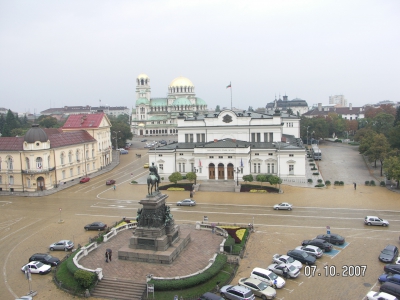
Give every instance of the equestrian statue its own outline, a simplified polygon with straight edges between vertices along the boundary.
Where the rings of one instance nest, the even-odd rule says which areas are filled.
[[[148,195],[152,195],[153,193],[153,186],[154,188],[154,192],[158,192],[159,190],[160,177],[158,173],[158,169],[157,166],[154,165],[154,161],[149,168],[149,170],[150,172],[147,178],[148,190]]]

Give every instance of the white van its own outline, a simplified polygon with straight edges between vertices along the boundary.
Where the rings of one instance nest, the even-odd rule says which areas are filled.
[[[281,288],[285,285],[285,280],[274,273],[273,272],[266,269],[258,268],[254,268],[250,275],[251,278],[259,279],[260,280],[272,286],[272,287]]]

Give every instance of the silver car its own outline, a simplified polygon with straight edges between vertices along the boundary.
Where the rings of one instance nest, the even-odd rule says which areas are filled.
[[[49,246],[49,249],[52,251],[57,250],[68,251],[73,249],[74,248],[74,244],[72,241],[68,240],[61,240],[61,241],[54,243]]]
[[[276,210],[290,210],[288,211],[292,210],[292,204],[286,203],[287,202],[283,202],[278,204],[277,204],[273,206],[273,209]]]
[[[184,200],[177,202],[177,206],[195,206],[196,204],[196,202],[194,200],[190,199],[184,199]]]
[[[298,250],[302,250],[313,256],[317,258],[319,258],[323,255],[323,251],[318,247],[310,245],[306,245],[308,246],[299,246],[294,249]]]
[[[293,265],[279,264],[275,263],[268,266],[267,269],[273,272],[278,275],[284,275],[284,271],[286,271],[287,275],[291,278],[295,278],[299,276],[300,272],[298,268]]]
[[[389,225],[389,222],[386,220],[379,218],[375,216],[366,216],[364,220],[364,223],[367,225],[374,225],[383,226],[385,227]]]

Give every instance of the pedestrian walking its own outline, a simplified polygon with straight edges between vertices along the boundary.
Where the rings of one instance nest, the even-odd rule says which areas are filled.
[[[283,276],[286,280],[288,277],[288,269],[286,266],[283,270]]]
[[[354,184],[354,190],[356,190],[356,182],[352,183]]]
[[[194,192],[190,191],[190,198],[193,198],[193,193]]]
[[[106,263],[110,262],[109,261],[109,254],[106,250],[105,255]]]
[[[115,183],[113,187],[114,191],[116,190],[116,186]]]

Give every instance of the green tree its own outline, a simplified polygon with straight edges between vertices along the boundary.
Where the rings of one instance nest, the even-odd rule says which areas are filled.
[[[395,119],[393,115],[382,112],[375,116],[372,121],[373,125],[373,129],[378,133],[381,133],[387,135],[389,131],[393,126],[394,120]]]
[[[400,125],[400,105],[398,108],[397,106],[396,113],[394,122],[394,126]]]
[[[375,169],[376,167],[376,160],[379,160],[381,163],[381,175],[382,177],[383,162],[388,155],[388,154],[390,150],[390,146],[385,135],[381,134],[375,134],[370,144],[370,146],[365,152],[365,154],[370,162],[375,162]]]
[[[14,137],[18,136],[20,137],[25,135],[28,130],[29,129],[20,128],[16,128],[11,131],[11,136],[16,136]]]
[[[188,172],[186,175],[186,179],[190,181],[188,182],[193,182],[196,178],[197,180],[197,174],[194,172]]]
[[[49,128],[53,128],[57,126],[58,122],[59,121],[55,118],[50,116],[46,116],[46,117],[41,119],[39,123],[40,126],[42,127]]]
[[[372,130],[368,129],[364,129],[362,133],[364,135],[360,136],[357,135],[360,132],[357,132],[356,136],[355,135],[355,140],[359,139],[358,140],[360,143],[359,148],[359,152],[362,154],[368,154],[366,152],[369,150],[373,142],[374,138],[376,135],[376,133]]]
[[[267,182],[268,177],[266,175],[262,174],[258,174],[256,177],[256,181],[261,183],[260,186],[261,188],[263,183],[263,182]]]
[[[271,177],[270,175],[268,181],[271,185],[275,185],[276,186],[277,184],[281,184],[282,183],[282,179],[280,177],[273,175]]]
[[[399,188],[400,176],[400,157],[396,156],[390,156],[392,157],[387,158],[384,162],[383,168],[387,177],[387,178],[396,180],[397,182],[397,188]]]
[[[220,112],[221,110],[220,111],[220,107],[218,104],[215,109],[215,112]]]
[[[292,115],[294,114],[292,109],[290,108],[287,109],[287,114]]]
[[[253,175],[249,174],[250,175],[245,175],[241,178],[246,182],[252,182],[254,180]]]
[[[180,174],[182,173],[176,172],[173,173],[168,177],[169,181],[175,184],[177,184],[177,182],[183,179],[182,175]]]
[[[390,129],[388,137],[389,142],[392,148],[395,148],[400,149],[400,121],[397,125],[391,129]]]
[[[112,145],[115,145],[117,139],[117,149],[125,146],[127,140],[132,139],[133,135],[130,129],[129,125],[123,122],[116,121],[112,123],[111,132],[111,139]]]
[[[16,128],[20,127],[20,125],[14,113],[9,109],[6,116],[5,121],[8,127],[8,133],[10,135],[3,135],[6,136],[11,136],[11,131]]]

